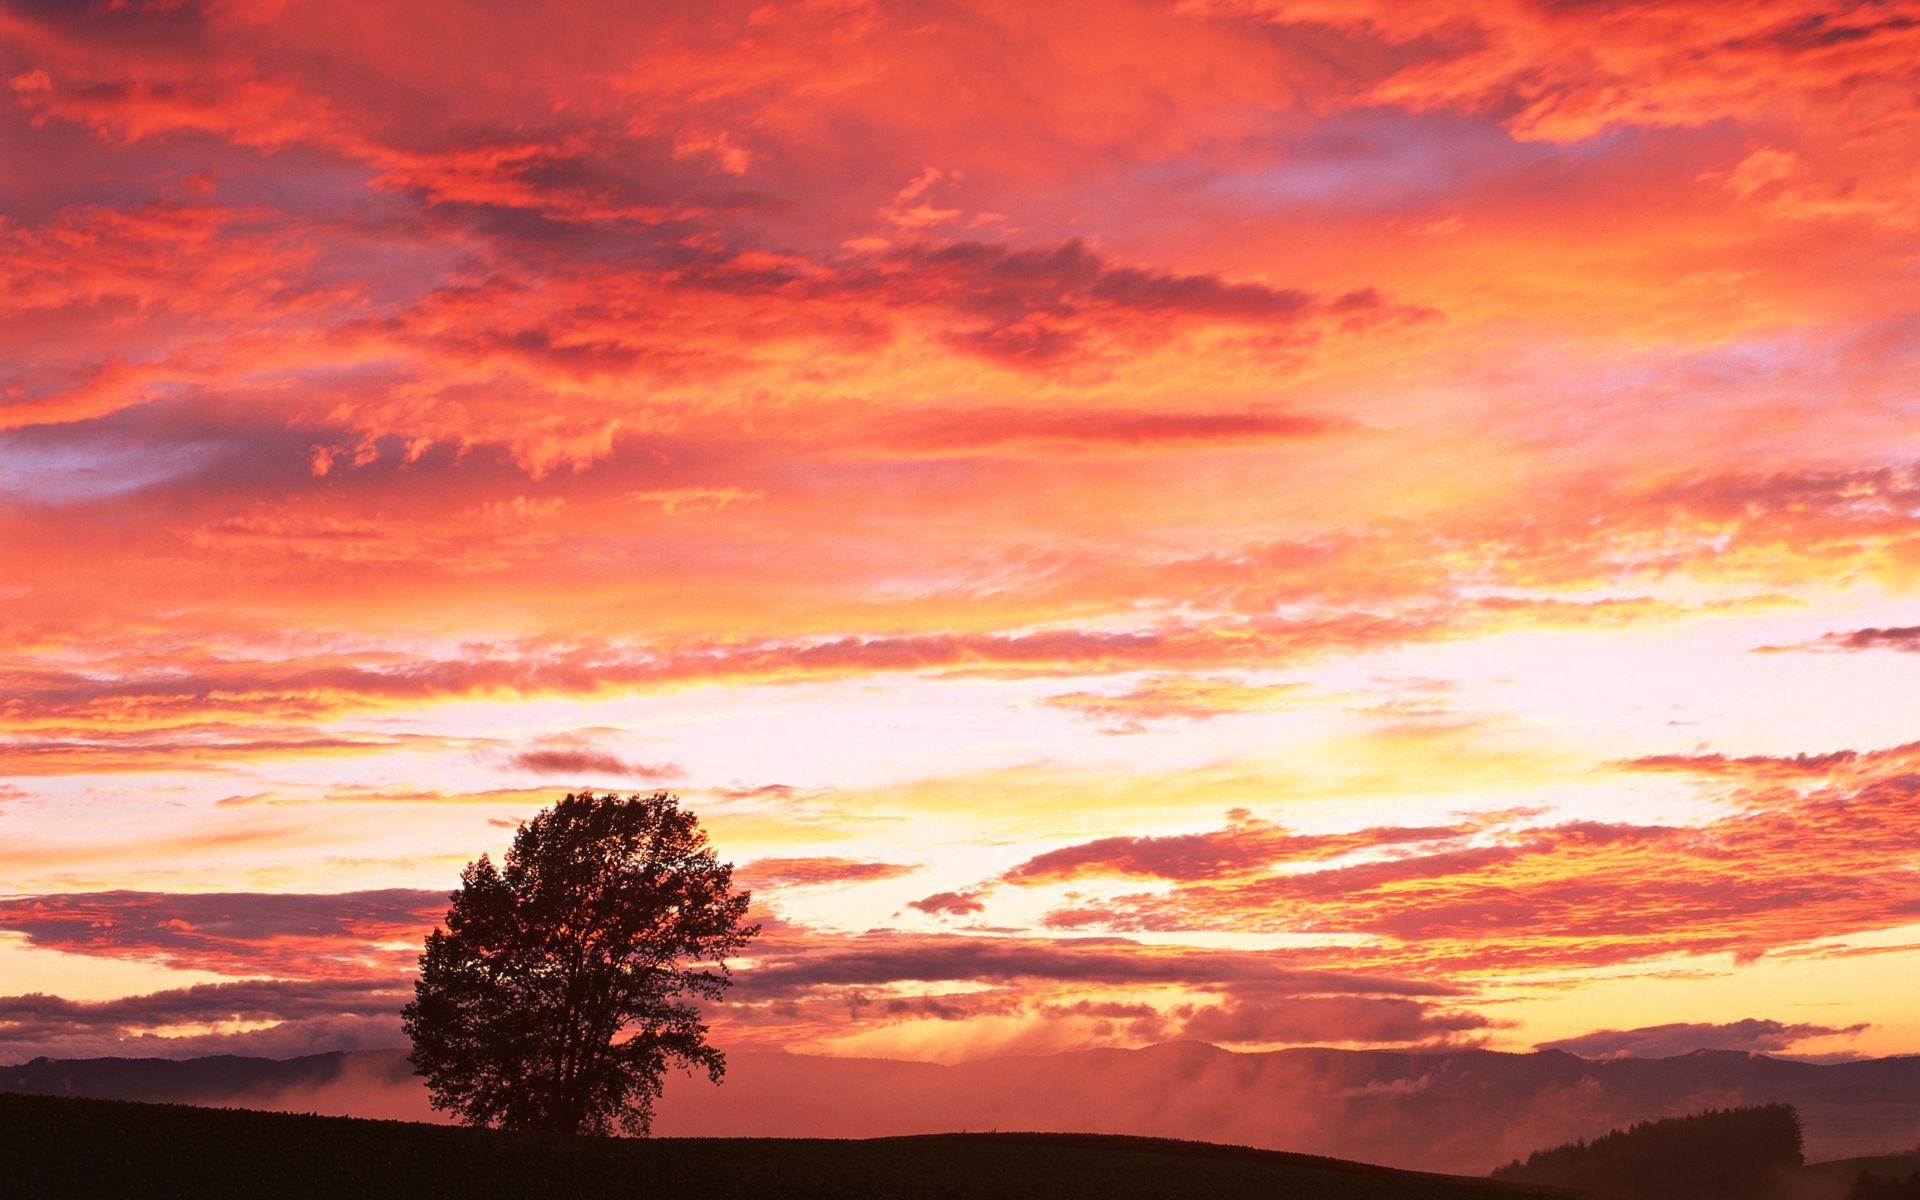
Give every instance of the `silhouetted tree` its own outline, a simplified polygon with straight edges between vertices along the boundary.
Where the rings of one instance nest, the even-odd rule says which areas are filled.
[[[1588,1142],[1580,1141],[1540,1151],[1491,1173],[1495,1179],[1571,1188],[1622,1200],[1761,1200],[1775,1194],[1785,1171],[1803,1163],[1803,1130],[1796,1110],[1786,1103],[1706,1112],[1684,1117],[1638,1123]]]
[[[1911,1173],[1903,1179],[1898,1177],[1883,1178],[1871,1172],[1863,1172],[1856,1178],[1852,1188],[1847,1192],[1846,1200],[1920,1200],[1920,1172]]]
[[[750,895],[731,890],[731,866],[718,862],[695,816],[668,793],[623,798],[572,794],[520,826],[500,870],[485,855],[465,868],[442,927],[428,935],[412,1002],[404,1009],[404,1028],[414,1044],[410,1062],[425,1076],[433,1104],[474,1125],[573,1132],[646,1134],[666,1067],[703,1068],[716,1084],[726,1068],[723,1054],[707,1045],[695,1000],[718,1000],[732,981],[725,960],[759,931],[742,923]]]

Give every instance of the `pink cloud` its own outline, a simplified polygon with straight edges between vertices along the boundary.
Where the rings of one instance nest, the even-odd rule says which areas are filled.
[[[1562,1051],[1588,1058],[1661,1058],[1704,1050],[1728,1050],[1770,1054],[1789,1052],[1803,1041],[1858,1035],[1869,1027],[1863,1024],[1839,1027],[1805,1023],[1785,1024],[1775,1020],[1747,1019],[1723,1023],[1678,1023],[1625,1030],[1599,1030],[1579,1036],[1541,1043],[1536,1049]]]

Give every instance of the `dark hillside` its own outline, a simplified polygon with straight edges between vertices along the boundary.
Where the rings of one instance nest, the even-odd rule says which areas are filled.
[[[1298,1197],[1320,1200],[1516,1200],[1557,1195],[1549,1190],[1464,1178],[1416,1174],[1342,1161],[1237,1147],[1096,1135],[956,1134],[850,1141],[815,1139],[601,1139],[525,1134],[300,1115],[0,1094],[0,1154],[7,1196],[275,1197],[362,1200],[386,1196],[467,1200],[497,1197],[797,1200],[818,1197],[1088,1200],[1217,1200],[1235,1196]]]

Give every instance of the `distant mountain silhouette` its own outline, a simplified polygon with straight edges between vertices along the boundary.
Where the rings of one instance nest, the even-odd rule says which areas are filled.
[[[19,1066],[0,1068],[0,1091],[37,1093],[152,1102],[201,1103],[225,1102],[257,1090],[323,1085],[339,1078],[349,1062],[375,1062],[397,1057],[404,1068],[405,1053],[381,1051],[363,1054],[325,1053],[284,1060],[226,1055],[177,1060],[115,1057],[66,1060],[38,1058]],[[409,1067],[396,1080],[412,1075]]]
[[[1804,1123],[1809,1161],[1910,1149],[1920,1137],[1920,1056],[1814,1065],[1736,1052],[1704,1051],[1674,1058],[1591,1061],[1558,1051],[1518,1054],[1472,1051],[1421,1054],[1308,1048],[1244,1055],[1197,1043],[1172,1043],[1139,1050],[1094,1050],[953,1065],[731,1051],[724,1086],[671,1077],[654,1131],[659,1135],[873,1136],[961,1130],[1043,1129],[1120,1133],[1239,1143],[1428,1170],[1478,1174],[1545,1147],[1644,1121],[1721,1108],[1780,1102],[1794,1104]],[[311,1056],[283,1061],[223,1058],[191,1060],[41,1060],[0,1070],[0,1090],[227,1105],[423,1120],[435,1119],[398,1051]]]

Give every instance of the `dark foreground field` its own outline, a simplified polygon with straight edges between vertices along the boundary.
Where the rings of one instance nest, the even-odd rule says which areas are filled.
[[[644,1197],[650,1200],[737,1197],[777,1200],[806,1197],[988,1197],[1024,1200],[1264,1197],[1303,1200],[1518,1200],[1563,1194],[1473,1179],[1417,1174],[1303,1155],[1146,1138],[1010,1133],[955,1134],[860,1140],[790,1139],[595,1139],[504,1133],[378,1121],[0,1093],[0,1193],[14,1197],[68,1196],[317,1197],[352,1200],[380,1197]]]

